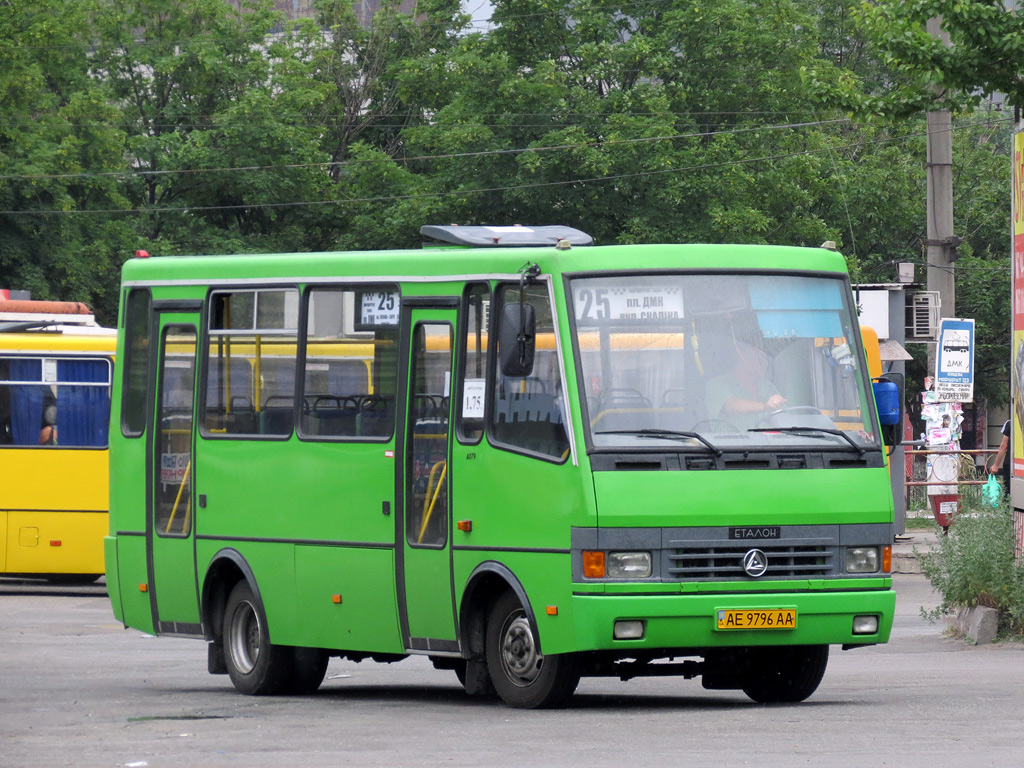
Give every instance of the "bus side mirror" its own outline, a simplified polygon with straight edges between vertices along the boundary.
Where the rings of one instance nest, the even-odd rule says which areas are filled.
[[[895,446],[902,442],[902,431],[904,411],[905,377],[899,373],[890,372],[881,375],[872,382],[884,445]]]
[[[535,350],[536,313],[533,305],[521,303],[503,305],[499,335],[499,352],[501,372],[505,376],[519,378],[531,375],[533,370]]]

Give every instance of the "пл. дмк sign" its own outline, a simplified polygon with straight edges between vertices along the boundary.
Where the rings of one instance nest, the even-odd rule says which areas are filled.
[[[969,402],[973,401],[973,365],[974,319],[957,319],[943,318],[940,322],[936,360],[935,390],[939,401]]]

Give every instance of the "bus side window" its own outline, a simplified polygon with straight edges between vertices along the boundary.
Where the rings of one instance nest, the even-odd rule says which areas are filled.
[[[298,291],[294,289],[271,288],[257,290],[215,291],[210,297],[209,340],[207,351],[204,429],[207,435],[257,435],[286,436],[291,434],[294,420],[297,341]]]
[[[25,446],[107,447],[107,425],[109,421],[111,366],[109,359],[12,357],[0,361],[0,386],[3,418],[1,443]]]
[[[462,342],[460,348],[464,356],[461,366],[461,387],[459,395],[458,422],[458,436],[461,442],[470,444],[477,443],[482,437],[484,424],[486,375],[489,350],[487,320],[491,303],[491,293],[488,284],[476,284],[467,287],[464,297],[464,321],[462,325]]]
[[[128,292],[125,311],[124,376],[122,387],[121,426],[123,435],[130,437],[139,437],[145,432],[146,420],[146,396],[149,389],[150,313],[151,296],[148,289],[134,289]]]
[[[494,390],[491,394],[492,409],[489,424],[489,437],[496,445],[512,448],[562,461],[568,456],[569,443],[565,425],[564,406],[554,334],[553,317],[546,286],[538,285],[526,289],[525,301],[534,307],[536,314],[536,352],[532,374],[524,377],[505,376],[497,365]],[[499,289],[498,310],[503,304],[518,303],[520,299],[519,286],[506,285]],[[500,360],[500,347],[495,357]]]
[[[307,293],[308,310],[303,342],[304,356],[299,432],[304,439],[382,440],[390,438],[394,432],[398,361],[398,317],[400,298],[397,285],[358,288],[325,287],[310,288]]]

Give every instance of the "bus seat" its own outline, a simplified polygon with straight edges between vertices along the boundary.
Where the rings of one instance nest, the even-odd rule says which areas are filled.
[[[562,411],[553,394],[542,392],[513,392],[495,401],[495,435],[497,439],[550,455],[561,455],[568,446]]]
[[[652,429],[657,426],[655,412],[650,409],[613,408],[601,410],[592,422],[592,427],[595,432],[646,429]]]
[[[270,407],[262,410],[259,415],[260,434],[275,435],[287,435],[293,430],[294,416],[292,408]]]
[[[523,393],[513,392],[507,394],[505,398],[499,398],[495,405],[495,420],[500,423],[522,423],[526,422],[551,423],[559,423],[563,421],[561,410],[555,401],[554,395],[540,392],[529,392]]]
[[[229,434],[257,434],[257,420],[255,411],[250,407],[248,408],[234,409],[224,414],[224,423],[225,431]]]
[[[312,401],[307,425],[304,414],[304,427],[310,434],[322,436],[357,436],[357,419],[359,412],[359,404],[357,398],[352,396],[342,396],[322,395],[315,397]]]
[[[357,435],[367,437],[384,437],[390,435],[393,428],[394,414],[394,399],[380,396],[368,395],[360,398],[359,411],[357,417]]]
[[[652,402],[638,390],[631,388],[611,388],[602,393],[601,404],[601,410],[618,409],[652,409]]]
[[[600,411],[592,422],[593,432],[610,431],[655,429],[676,430],[690,430],[694,422],[693,414],[683,407],[667,407],[655,409],[608,409]]]

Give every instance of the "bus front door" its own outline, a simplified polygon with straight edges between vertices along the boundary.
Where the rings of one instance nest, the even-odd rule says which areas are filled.
[[[399,565],[397,573],[401,622],[404,641],[408,650],[458,652],[451,559],[451,518],[449,506],[449,421],[455,310],[409,305],[403,311],[403,360],[408,366],[400,399],[406,410],[401,434],[396,491],[398,498]]]
[[[151,432],[147,525],[150,598],[155,628],[159,634],[201,635],[196,582],[195,555],[195,505],[193,495],[194,466],[193,462],[195,382],[197,342],[197,315],[178,312],[162,312],[158,315],[159,340],[154,428]]]

